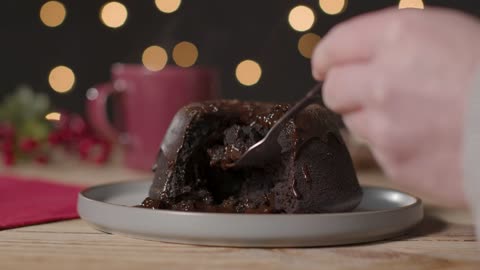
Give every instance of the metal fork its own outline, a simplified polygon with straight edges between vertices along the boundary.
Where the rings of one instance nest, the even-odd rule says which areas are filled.
[[[323,83],[321,82],[315,86],[298,102],[291,108],[276,122],[263,139],[252,146],[245,152],[242,155],[238,160],[233,163],[227,164],[227,168],[257,167],[260,167],[280,154],[281,150],[281,147],[278,142],[278,138],[280,133],[288,121],[307,106],[321,99],[321,95]]]

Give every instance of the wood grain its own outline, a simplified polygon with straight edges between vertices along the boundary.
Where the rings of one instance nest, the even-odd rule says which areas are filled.
[[[89,227],[82,220],[73,220],[0,231],[0,270],[19,269],[188,269],[305,269],[390,269],[480,269],[480,245],[475,239],[471,218],[467,210],[457,210],[438,207],[427,204],[426,209],[426,219],[413,230],[402,236],[391,240],[359,245],[319,248],[301,248],[275,249],[204,247],[171,244],[133,239],[120,236],[101,233]],[[115,163],[107,167],[100,167],[73,162],[48,167],[22,166],[3,171],[9,174],[50,178],[56,181],[88,185],[117,181],[150,177],[149,173],[128,170]],[[369,171],[358,174],[362,183],[372,185],[390,185],[379,171]]]

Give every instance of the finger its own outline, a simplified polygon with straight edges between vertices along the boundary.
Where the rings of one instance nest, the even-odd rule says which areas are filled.
[[[347,128],[351,133],[353,135],[364,141],[368,144],[371,142],[371,134],[372,129],[371,126],[373,121],[372,119],[372,115],[369,111],[365,110],[360,110],[355,112],[347,114],[343,116],[343,120]]]
[[[312,58],[312,73],[315,79],[322,80],[329,69],[333,66],[353,62],[368,61],[376,52],[381,42],[384,38],[389,26],[388,21],[390,21],[392,13],[398,11],[393,9],[388,9],[380,11],[366,14],[354,18],[338,25],[331,30],[320,42],[315,49]]]
[[[352,65],[338,66],[329,71],[326,76],[323,88],[323,98],[325,105],[334,111],[340,114],[346,114],[360,109],[366,105],[372,94],[372,89],[371,84],[373,76],[369,65],[354,64]]]

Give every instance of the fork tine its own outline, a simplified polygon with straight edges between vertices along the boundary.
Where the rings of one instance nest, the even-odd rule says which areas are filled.
[[[249,148],[238,160],[233,163],[228,164],[224,167],[231,168],[238,168],[250,166],[262,166],[267,161],[278,155],[281,149],[277,139],[285,124],[299,112],[312,103],[319,99],[321,100],[321,94],[323,83],[320,82],[312,88],[304,97],[285,113],[272,127],[264,138]]]

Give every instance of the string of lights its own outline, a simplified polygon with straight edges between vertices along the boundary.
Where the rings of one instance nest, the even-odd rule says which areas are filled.
[[[295,5],[288,14],[288,23],[293,30],[303,34],[299,37],[297,47],[300,55],[306,58],[310,58],[314,47],[322,38],[316,33],[308,31],[313,27],[317,20],[315,8],[304,5]],[[123,3],[115,1],[105,3],[99,10],[99,19],[106,27],[117,29],[125,26],[128,20],[128,9]],[[51,88],[58,93],[65,93],[71,91],[75,84],[76,77],[74,71],[69,67],[62,64],[51,69],[48,79]],[[259,60],[245,59],[236,64],[235,75],[239,83],[245,86],[251,86],[257,84],[262,78],[262,68]],[[67,9],[61,1],[48,1],[41,6],[39,14],[41,20],[46,27],[57,28],[67,19]],[[141,57],[141,61],[145,68],[151,71],[160,71],[167,65],[169,58],[169,52],[159,44],[152,44],[144,49]],[[174,46],[170,53],[175,64],[181,67],[190,67],[196,64],[199,54],[199,50],[195,44],[189,41],[181,41]],[[328,15],[339,15],[348,8],[348,0],[318,0],[318,8]],[[178,11],[182,4],[182,0],[155,0],[155,5],[159,11],[168,14]],[[424,9],[423,0],[400,0],[397,8],[413,8]]]

